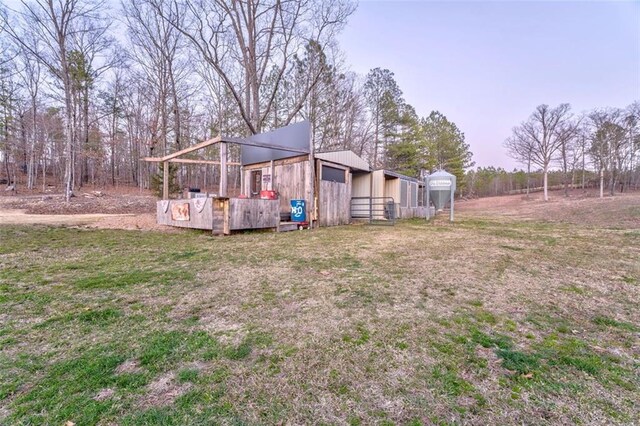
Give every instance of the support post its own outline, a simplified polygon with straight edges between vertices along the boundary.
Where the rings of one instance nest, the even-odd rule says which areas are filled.
[[[270,177],[269,188],[270,190],[274,190],[274,160],[271,160],[270,163]]]
[[[457,180],[455,176],[452,176],[451,179],[450,192],[451,190],[450,199],[450,222],[454,222],[454,203],[456,184],[456,180]]]
[[[313,130],[310,125],[309,134],[309,141],[308,170],[306,186],[305,190],[308,198],[307,203],[307,217],[311,228],[313,228],[313,222],[318,220],[316,206],[316,196],[320,197],[316,185],[316,164],[314,152]]]
[[[450,205],[450,222],[453,222],[454,220],[454,196],[455,192],[453,188],[454,187],[453,184],[451,188]]]
[[[165,200],[169,199],[169,162],[164,160],[163,165],[163,187],[162,198]]]
[[[227,164],[227,142],[220,142],[220,174],[219,197],[227,197],[227,179],[228,175]]]
[[[369,184],[370,188],[369,187],[370,192],[369,197],[369,224],[373,223],[373,173],[372,171],[369,175],[369,180],[370,180]],[[383,202],[384,204],[384,200],[383,198]]]
[[[230,208],[229,203],[230,205],[230,201],[228,198],[223,200],[223,234],[226,235],[230,235],[230,221],[229,214]]]
[[[426,219],[429,220],[430,218],[430,194],[429,183],[429,179],[427,176],[426,183],[426,208],[427,206]]]

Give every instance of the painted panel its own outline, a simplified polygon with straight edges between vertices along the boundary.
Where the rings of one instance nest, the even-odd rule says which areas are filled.
[[[175,221],[190,221],[189,207],[189,203],[187,202],[185,203],[172,203],[171,208],[171,219]]]
[[[213,211],[212,204],[215,199],[211,198],[196,198],[192,199],[164,200],[157,201],[157,222],[158,224],[189,228],[211,230],[213,225]]]

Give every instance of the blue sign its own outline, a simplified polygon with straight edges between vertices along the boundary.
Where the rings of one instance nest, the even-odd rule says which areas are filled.
[[[306,204],[305,200],[291,200],[291,220],[295,222],[306,222]]]

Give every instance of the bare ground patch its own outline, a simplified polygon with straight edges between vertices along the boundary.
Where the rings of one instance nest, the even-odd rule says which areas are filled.
[[[540,220],[552,222],[561,222],[594,226],[613,226],[635,228],[640,228],[640,214],[638,210],[640,203],[640,192],[631,192],[607,196],[601,199],[592,191],[572,190],[569,197],[565,197],[563,191],[550,191],[550,200],[545,202],[540,193],[532,193],[529,197],[521,195],[494,197],[488,197],[456,203],[457,210],[464,215],[488,217],[504,217],[519,220]]]
[[[110,388],[106,388],[99,391],[94,398],[95,400],[100,401],[104,401],[104,400],[112,398],[115,394],[115,393],[114,389]]]
[[[178,397],[182,395],[190,389],[191,385],[192,384],[186,383],[181,384],[177,382],[175,373],[171,372],[159,377],[148,385],[143,396],[139,402],[140,408],[159,407],[166,406],[172,404]]]
[[[132,373],[138,373],[142,371],[142,369],[139,364],[140,363],[136,360],[127,360],[121,364],[115,369],[115,373],[117,374]]]

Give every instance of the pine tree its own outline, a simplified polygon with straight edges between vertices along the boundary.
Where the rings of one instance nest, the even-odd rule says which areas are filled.
[[[160,198],[162,197],[163,186],[164,180],[164,163],[159,163],[158,173],[151,177],[151,189],[154,193],[154,194]],[[177,178],[178,166],[175,164],[169,163],[169,195],[178,193],[181,190],[177,182]]]
[[[443,169],[456,176],[460,191],[464,190],[464,179],[465,169],[471,167],[475,164],[472,160],[472,154],[469,149],[469,145],[465,141],[464,135],[453,122],[449,121],[444,115],[437,111],[433,111],[427,118],[422,121],[422,126],[425,139],[424,146],[426,154],[426,168],[432,170]]]

